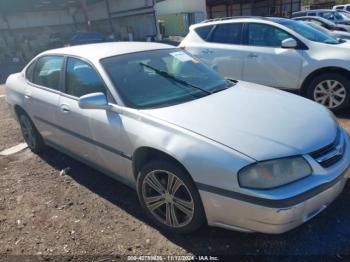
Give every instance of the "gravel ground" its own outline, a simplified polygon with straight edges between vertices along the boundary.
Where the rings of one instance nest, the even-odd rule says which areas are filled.
[[[170,235],[156,230],[142,212],[134,191],[94,170],[54,150],[50,149],[38,157],[27,149],[19,153],[6,157],[0,157],[0,259],[9,259],[16,255],[40,255],[59,255],[53,258],[70,258],[79,255],[112,255],[117,257],[124,254],[153,255],[273,255],[317,255],[327,258],[327,256],[350,257],[350,183],[346,186],[345,190],[334,203],[316,218],[296,229],[281,235],[250,234],[205,227],[190,236]],[[4,98],[0,98],[0,150],[16,144],[22,141],[17,123],[9,115]],[[338,120],[350,133],[350,113],[341,113]]]

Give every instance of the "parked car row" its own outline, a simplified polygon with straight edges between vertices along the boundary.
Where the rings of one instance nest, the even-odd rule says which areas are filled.
[[[305,23],[314,28],[326,34],[332,35],[333,37],[347,40],[350,40],[350,33],[341,31],[331,31],[321,26],[316,23],[310,22],[305,21]]]
[[[192,26],[188,35],[178,47],[156,43],[118,42],[74,46],[47,51],[38,55],[19,73],[11,75],[6,81],[6,97],[10,108],[20,125],[24,139],[33,152],[40,153],[47,145],[55,148],[136,189],[141,206],[157,227],[174,233],[190,233],[204,224],[248,232],[281,233],[290,230],[315,217],[337,198],[345,186],[350,164],[350,137],[327,108],[336,110],[349,106],[349,44],[300,21],[278,18],[261,18],[249,17],[206,22]],[[297,91],[321,104],[315,103],[305,98],[262,85]]]
[[[332,21],[337,24],[341,24],[350,25],[350,22],[347,11],[334,10],[324,9],[317,9],[319,10],[314,10],[304,11],[294,12],[292,15],[293,18],[298,17],[304,16],[321,17],[326,19]]]
[[[321,17],[315,16],[302,16],[293,18],[294,20],[301,21],[305,21],[314,23],[323,27],[331,31],[346,32],[350,32],[350,26],[341,24],[337,24],[331,21]]]

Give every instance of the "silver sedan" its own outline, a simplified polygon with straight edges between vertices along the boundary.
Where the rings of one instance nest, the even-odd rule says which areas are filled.
[[[38,153],[47,146],[53,147],[136,189],[142,207],[158,227],[177,233],[188,233],[197,229],[204,223],[229,229],[270,233],[280,233],[290,230],[314,217],[327,207],[343,190],[350,161],[350,143],[348,135],[337,123],[332,114],[325,107],[295,95],[255,84],[223,78],[183,50],[166,45],[153,43],[124,43],[120,42],[88,45],[47,51],[37,56],[19,73],[11,75],[6,82],[7,102],[20,124],[25,141],[33,152]]]

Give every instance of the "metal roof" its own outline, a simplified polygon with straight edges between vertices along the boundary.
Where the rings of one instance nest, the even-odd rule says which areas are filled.
[[[58,10],[67,9],[72,7],[76,7],[80,6],[79,0],[0,0],[0,15],[5,15],[9,13],[16,13],[32,11],[43,11]],[[104,0],[85,0],[87,5],[88,5]]]
[[[108,43],[103,43],[80,45],[50,50],[44,52],[38,55],[47,54],[58,54],[76,56],[84,58],[96,63],[101,59],[108,57],[125,54],[146,51],[161,49],[172,49],[177,48],[170,45],[158,43],[150,42],[110,42]]]

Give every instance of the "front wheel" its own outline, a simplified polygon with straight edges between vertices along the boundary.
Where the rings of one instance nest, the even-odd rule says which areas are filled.
[[[140,172],[137,181],[137,188],[139,200],[142,206],[151,219],[161,228],[174,233],[189,233],[194,231],[200,227],[205,221],[205,216],[201,200],[198,192],[194,184],[185,170],[180,166],[174,163],[166,161],[162,162],[158,161],[154,161],[147,164]]]
[[[340,74],[336,73],[326,73],[328,74],[323,74],[316,77],[312,80],[307,93],[307,97],[325,106],[330,110],[337,111],[349,106],[350,102],[350,80]]]

